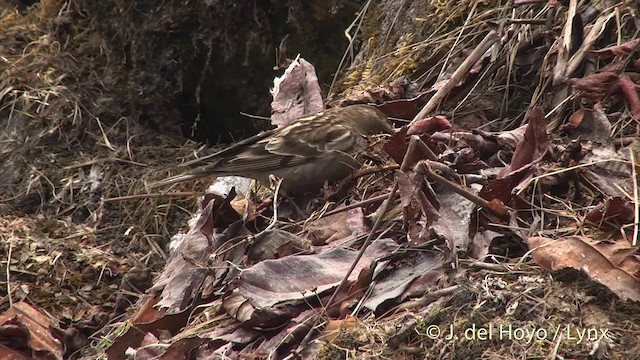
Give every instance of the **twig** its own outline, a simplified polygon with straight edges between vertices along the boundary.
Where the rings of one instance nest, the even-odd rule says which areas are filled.
[[[416,300],[408,302],[397,307],[396,311],[403,311],[408,310],[412,308],[420,307],[426,305],[430,303],[435,299],[448,295],[452,294],[457,291],[460,287],[460,285],[454,285],[449,287],[429,292],[420,298]]]
[[[379,214],[372,228],[352,264],[340,283],[333,293],[327,303],[326,308],[330,308],[337,296],[348,280],[349,277],[362,257],[366,249],[372,241],[375,233],[385,215],[391,207],[392,201],[398,189],[397,177],[385,201],[385,205]],[[412,136],[404,157],[400,170],[405,171],[408,167],[410,155],[413,153],[417,143],[416,139]]]
[[[603,15],[598,18],[585,38],[585,39],[580,47],[568,62],[564,76],[565,79],[571,76],[577,69],[582,62],[588,51],[594,44],[596,40],[600,37],[605,28],[606,23],[616,14],[613,10],[609,15]]]
[[[399,168],[399,165],[395,164],[389,164],[391,165],[386,165],[378,167],[373,167],[362,170],[357,172],[352,175],[350,180],[355,180],[361,177],[362,177],[379,172],[387,171],[388,170],[395,170]]]
[[[628,137],[622,137],[614,139],[614,144],[617,146],[626,146],[632,143],[637,139],[639,138],[635,136],[632,136]]]
[[[269,121],[272,119],[269,117],[261,116],[247,113],[243,112],[239,112],[241,113],[239,114],[247,117],[253,119],[264,120]]]
[[[470,192],[461,186],[451,181],[432,171],[430,167],[426,163],[421,161],[416,165],[414,169],[416,173],[425,175],[428,179],[437,183],[451,190],[469,200],[483,209],[490,211],[494,214],[502,218],[508,217],[507,208],[503,205],[498,207],[498,204],[494,204]]]
[[[102,162],[119,162],[134,165],[146,167],[147,165],[145,164],[132,161],[123,159],[115,158],[100,158],[96,159],[93,159],[85,162],[69,165],[62,168],[66,170],[83,167],[91,165]]]
[[[356,208],[379,202],[384,200],[389,197],[389,192],[384,194],[373,197],[341,207],[337,208],[333,210],[322,213],[317,217],[311,220],[313,221],[317,220],[333,215]],[[281,227],[282,230],[295,226],[303,225],[312,219],[306,219],[295,222],[287,224]]]
[[[371,0],[368,0],[363,7],[356,18],[344,32],[345,37],[348,39],[349,43],[345,52],[339,63],[338,68],[333,78],[329,89],[328,94],[331,95],[336,82],[339,75],[343,68],[344,63],[348,55],[353,53],[354,40],[349,33],[349,32],[358,21],[358,24],[354,36],[355,37],[359,32],[371,2]]]
[[[460,28],[454,42],[451,46],[451,48],[448,53],[445,57],[441,70],[438,76],[439,78],[442,77],[447,69],[447,66],[450,59],[463,34],[476,11],[477,6],[477,2],[473,2],[472,8],[468,11],[467,17],[465,21]]]
[[[9,302],[9,307],[13,306],[11,293],[10,272],[10,265],[12,254],[12,248],[13,242],[11,238],[9,240],[9,247],[7,259],[6,273],[7,287],[7,294]]]
[[[433,161],[437,161],[438,159],[437,155],[433,152],[434,151],[420,139],[417,135],[412,135],[417,137],[417,145],[420,149],[420,150],[424,152],[427,157],[428,160]]]
[[[511,19],[507,19],[506,23],[509,24],[524,24],[539,25],[543,25],[546,23],[546,19],[517,19],[513,18]]]
[[[634,229],[632,242],[632,246],[637,246],[638,242],[639,230],[638,228],[640,224],[640,209],[638,201],[638,197],[639,195],[638,191],[638,187],[636,163],[636,158],[634,150],[630,148],[629,150],[632,170],[633,195],[634,201]]]
[[[125,201],[143,199],[149,198],[168,197],[189,197],[203,194],[200,192],[172,192],[170,193],[163,193],[141,194],[131,195],[102,199],[102,202],[106,203],[110,202]]]
[[[560,43],[557,52],[556,65],[554,69],[552,85],[556,86],[565,82],[567,73],[566,74],[567,65],[569,58],[572,54],[570,54],[573,37],[572,35],[573,23],[577,10],[577,0],[570,0],[567,16],[563,30]]]
[[[325,217],[329,216],[345,211],[375,203],[387,199],[390,193],[386,193],[384,194],[369,198],[365,200],[350,204],[324,213],[319,217],[315,220]],[[301,221],[302,224],[306,221]]]
[[[414,118],[411,123],[411,124],[424,117],[435,110],[438,105],[462,80],[467,74],[469,70],[482,56],[498,39],[497,32],[492,29],[481,42],[462,63],[451,76],[444,86],[439,89],[428,102]]]
[[[278,195],[283,179],[279,178],[275,181],[277,181],[273,198],[273,218],[271,222],[261,233],[269,230],[274,227],[278,220]]]

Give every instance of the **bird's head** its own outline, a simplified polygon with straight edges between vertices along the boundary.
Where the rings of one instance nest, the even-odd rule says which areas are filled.
[[[344,124],[365,135],[388,133],[392,133],[392,127],[386,115],[381,111],[373,106],[365,105],[353,105],[341,109],[344,117]]]

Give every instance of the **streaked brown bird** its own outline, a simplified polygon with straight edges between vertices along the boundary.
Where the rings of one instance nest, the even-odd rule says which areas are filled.
[[[334,108],[300,118],[296,122],[278,129],[269,130],[239,142],[219,152],[181,164],[185,166],[206,163],[183,174],[168,178],[155,183],[152,187],[158,187],[208,176],[239,176],[253,178],[265,184],[269,184],[269,174],[284,179],[280,188],[288,194],[302,193],[308,191],[318,191],[326,181],[336,181],[346,178],[353,170],[362,166],[357,155],[368,147],[367,135],[390,133],[392,128],[385,115],[375,107],[364,105],[353,105],[342,108]]]

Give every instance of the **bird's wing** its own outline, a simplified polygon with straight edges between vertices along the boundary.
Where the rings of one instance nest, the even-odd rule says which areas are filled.
[[[275,136],[259,141],[251,146],[244,148],[245,150],[211,165],[208,170],[213,170],[239,174],[253,172],[267,172],[292,167],[314,161],[319,157],[328,156],[333,152],[351,153],[355,143],[354,138],[349,129],[342,126],[334,126],[323,131],[314,131],[312,123],[302,123],[298,126],[286,127],[287,135],[280,132]]]
[[[344,152],[352,152],[358,135],[354,133],[348,128],[330,118],[325,118],[326,115],[305,121],[300,121],[283,129],[275,136],[261,141],[267,151],[274,154],[310,157],[320,154],[333,151]]]

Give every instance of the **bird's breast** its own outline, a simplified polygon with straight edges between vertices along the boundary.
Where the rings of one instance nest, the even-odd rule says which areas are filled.
[[[321,190],[326,181],[334,182],[339,181],[349,176],[355,169],[359,168],[359,162],[347,154],[332,154],[332,155],[314,159],[314,160],[290,168],[277,171],[273,174],[283,179],[281,189],[290,194],[308,192],[317,192]]]

